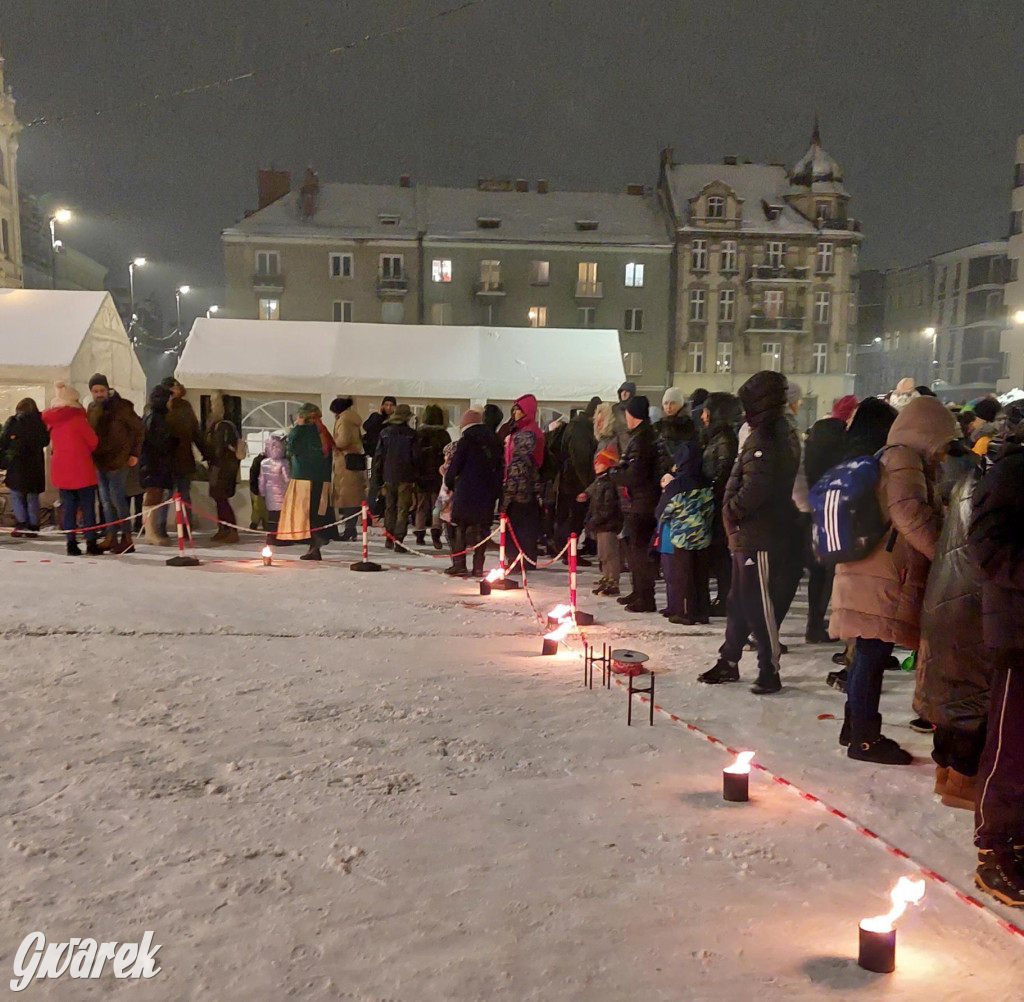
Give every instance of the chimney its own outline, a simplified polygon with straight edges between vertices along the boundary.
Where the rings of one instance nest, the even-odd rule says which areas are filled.
[[[515,186],[517,192],[522,193],[529,192],[530,185],[528,180],[524,179],[517,179]]]
[[[412,188],[412,180],[411,175],[407,173],[402,173],[404,174],[400,175],[399,182],[400,187],[405,188]]]
[[[290,172],[271,169],[259,169],[257,178],[258,188],[258,211],[272,204],[290,192]]]
[[[300,192],[300,202],[303,219],[311,219],[317,211],[317,204],[320,187],[318,178],[312,167],[308,167]]]
[[[626,191],[628,195],[637,196],[643,196],[645,193],[645,186],[642,184],[637,184],[628,184]]]
[[[734,166],[738,164],[738,160],[737,156],[733,155],[727,155],[723,157],[723,164],[726,165]]]
[[[549,183],[547,179],[542,179],[537,181],[537,187],[536,189],[538,194],[547,194],[549,191]]]

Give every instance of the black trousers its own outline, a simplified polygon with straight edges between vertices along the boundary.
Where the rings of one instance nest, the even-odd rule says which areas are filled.
[[[655,599],[655,587],[657,576],[657,571],[652,552],[652,539],[657,527],[657,521],[653,515],[629,513],[624,517],[624,533],[626,537],[629,563],[632,585],[632,593],[637,601],[653,603]]]
[[[453,548],[453,565],[466,571],[469,555],[463,552],[477,544],[488,535],[490,527],[479,524],[458,524],[452,526],[451,544]],[[472,552],[472,564],[474,574],[482,574],[484,567],[487,551],[487,546],[480,546]]]
[[[567,543],[571,534],[581,535],[584,528],[588,506],[587,502],[579,503],[574,496],[559,494],[556,502],[555,515],[555,543],[557,550],[561,550]]]
[[[801,513],[799,519],[783,530],[783,535],[777,548],[773,550],[772,571],[774,579],[772,595],[777,625],[780,629],[789,611],[796,594],[810,553],[812,524],[810,517]]]
[[[536,563],[538,552],[538,544],[541,528],[541,509],[537,500],[528,502],[510,502],[507,506],[506,510],[511,530],[507,535],[506,546],[506,560],[509,567],[519,554],[521,548],[526,557]],[[528,563],[526,569],[528,574],[531,567]]]
[[[739,664],[746,642],[751,635],[756,640],[759,677],[768,678],[778,673],[780,654],[778,624],[772,598],[772,559],[768,551],[732,552],[732,585],[728,599],[728,612],[725,640],[719,652],[721,660]]]
[[[677,549],[671,554],[662,553],[661,558],[662,571],[667,591],[667,609],[671,615],[690,619],[700,622],[709,618],[709,590],[708,583],[709,549],[694,551]]]
[[[831,598],[834,579],[834,566],[824,567],[814,559],[809,566],[808,591],[808,613],[806,629],[808,633],[825,628],[828,608]]]
[[[732,562],[727,540],[723,535],[722,539],[714,539],[708,552],[709,572],[716,580],[716,601],[726,603],[731,586],[732,576]]]
[[[975,845],[981,849],[1004,849],[1012,845],[1024,845],[1024,665],[1020,660],[1020,652],[1001,652],[1001,662],[994,672],[986,742],[978,775],[979,792],[976,813]]]

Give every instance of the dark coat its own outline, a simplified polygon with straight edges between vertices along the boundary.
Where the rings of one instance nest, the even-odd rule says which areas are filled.
[[[170,432],[168,420],[169,412],[168,408],[152,408],[144,420],[144,439],[140,456],[140,480],[143,488],[152,489],[160,488],[168,490],[173,488],[174,478],[174,463],[177,452],[177,441]]]
[[[444,461],[444,449],[451,441],[451,437],[445,426],[446,422],[443,410],[439,407],[432,405],[426,408],[424,414],[424,423],[416,432],[419,461],[419,475],[417,481],[420,488],[433,494],[439,493],[442,481],[440,469]]]
[[[876,454],[885,446],[891,427],[898,413],[886,402],[873,397],[869,397],[861,401],[846,432],[843,461]]]
[[[607,471],[595,477],[586,490],[589,501],[589,505],[586,524],[587,531],[592,533],[607,532],[618,534],[623,529],[623,517],[619,497],[619,492]]]
[[[236,448],[239,436],[232,422],[222,419],[212,428],[208,430],[204,440],[204,455],[208,456],[209,468],[209,488],[211,496],[229,498],[233,497],[237,486],[240,463],[237,457]]]
[[[753,375],[740,389],[739,393],[751,431],[733,467],[723,499],[723,518],[730,549],[736,552],[748,552],[776,550],[780,540],[789,540],[797,517],[792,495],[799,464],[799,442],[794,450],[793,433],[785,415],[787,379],[781,373],[765,371]]]
[[[584,491],[594,479],[594,471],[593,464],[597,446],[592,417],[580,414],[569,422],[561,436],[560,449],[560,467],[558,483],[559,494],[574,498]]]
[[[1024,446],[1012,444],[992,467],[974,491],[973,513],[968,536],[969,551],[978,568],[982,584],[982,635],[987,646],[1003,651],[1024,651]],[[1018,667],[1020,657],[1008,662]]]
[[[709,417],[706,438],[702,461],[702,473],[712,488],[714,500],[713,529],[713,540],[716,545],[725,543],[725,532],[722,516],[722,508],[726,487],[739,450],[737,430],[743,419],[743,409],[738,397],[728,393],[718,392],[709,395],[704,405]]]
[[[28,494],[42,494],[46,486],[46,476],[44,451],[50,440],[49,433],[40,415],[36,412],[13,415],[7,420],[0,435],[0,465],[6,470],[5,481],[10,490]]]
[[[99,440],[94,459],[97,469],[103,472],[112,472],[127,469],[131,457],[139,458],[144,435],[143,425],[131,402],[121,397],[113,390],[107,400],[101,403],[93,401],[88,408],[89,421]]]
[[[836,418],[829,417],[817,421],[809,430],[804,447],[804,467],[808,486],[813,486],[833,467],[844,460],[846,449],[846,423]]]
[[[325,454],[323,441],[317,424],[296,425],[289,433],[286,446],[286,454],[289,461],[290,479],[331,484],[332,480],[333,466],[333,450]]]
[[[483,424],[467,427],[458,441],[445,478],[445,484],[452,493],[452,520],[457,525],[490,525],[493,519],[496,503],[501,493],[503,470],[503,450],[496,434]]]
[[[375,456],[386,419],[382,413],[378,411],[370,415],[362,425],[364,453],[369,456]]]
[[[623,490],[621,504],[623,512],[636,516],[653,516],[661,493],[660,480],[662,469],[662,456],[654,429],[648,421],[644,421],[630,433],[628,443],[619,466],[609,471],[614,483]]]
[[[981,626],[982,614],[981,576],[969,553],[968,539],[973,497],[981,478],[980,470],[971,473],[955,486],[928,577],[921,614],[921,637],[916,664],[916,687],[913,705],[916,712],[931,723],[977,734],[987,719],[993,670],[993,653],[985,644]]]
[[[190,402],[184,396],[170,401],[166,422],[168,429],[175,442],[175,452],[173,462],[173,472],[175,476],[192,477],[196,470],[196,464],[194,448],[199,450],[200,455],[205,456],[203,437],[200,424]]]
[[[419,456],[416,432],[405,421],[387,422],[380,435],[374,459],[374,482],[378,484],[414,484],[418,482],[419,464]]]
[[[700,431],[695,421],[691,416],[680,413],[673,416],[664,416],[654,424],[654,430],[659,440],[660,445],[665,456],[671,458],[682,443],[688,441],[699,442],[701,438]]]

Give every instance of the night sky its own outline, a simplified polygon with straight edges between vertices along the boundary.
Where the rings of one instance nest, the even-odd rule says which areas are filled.
[[[21,138],[21,183],[35,193],[55,193],[79,215],[66,240],[117,269],[138,253],[159,262],[138,278],[140,296],[157,291],[169,317],[176,283],[196,286],[195,312],[222,297],[219,232],[254,205],[256,168],[273,165],[300,174],[311,163],[324,181],[395,182],[402,171],[435,184],[473,185],[478,175],[549,178],[553,187],[610,188],[655,181],[660,147],[672,145],[678,161],[717,161],[725,154],[792,164],[805,150],[817,110],[825,148],[841,163],[866,235],[863,266],[906,265],[938,251],[1006,234],[1016,135],[1024,129],[1024,3],[1018,1],[889,0],[482,0],[460,13],[423,24],[430,15],[463,0],[175,0],[1,0],[0,41],[22,121],[44,116],[64,121],[26,129]],[[253,80],[152,103],[148,97],[256,70]],[[340,55],[305,60],[334,46],[406,25],[409,30],[370,41]]]

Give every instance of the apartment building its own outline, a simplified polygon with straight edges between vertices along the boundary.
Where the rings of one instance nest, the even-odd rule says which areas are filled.
[[[15,101],[4,81],[4,60],[0,53],[0,288],[20,288],[23,284],[23,278],[17,166],[18,136],[21,127],[15,113]]]
[[[1024,165],[1024,135],[1020,135],[1017,141],[1011,200],[1011,212],[1007,248],[1007,269],[1004,293],[1005,323],[1001,341],[1001,348],[1005,356],[1004,371],[999,381],[999,389],[1024,388],[1024,261]]]
[[[834,398],[853,391],[856,337],[856,281],[860,227],[849,215],[849,198],[840,166],[824,149],[816,126],[807,152],[790,170],[781,164],[755,164],[727,156],[721,164],[676,164],[671,149],[663,151],[659,187],[672,214],[677,248],[675,384],[688,392],[698,387],[734,391],[751,374],[764,368],[786,372],[804,387],[807,418],[828,410]]]

